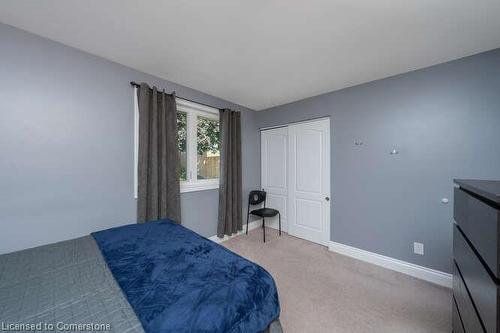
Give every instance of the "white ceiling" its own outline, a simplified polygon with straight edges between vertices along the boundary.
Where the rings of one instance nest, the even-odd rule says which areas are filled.
[[[134,68],[258,110],[435,64],[500,47],[500,0],[220,0],[150,1],[127,0],[1,0],[0,5],[0,21],[86,51]]]

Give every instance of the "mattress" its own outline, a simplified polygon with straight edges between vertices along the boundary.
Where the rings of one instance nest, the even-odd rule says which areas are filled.
[[[0,255],[0,324],[18,332],[51,331],[82,332],[99,332],[144,333],[144,329],[136,314],[116,281],[92,235],[7,254]],[[265,331],[275,333],[282,332],[279,320],[274,320]]]

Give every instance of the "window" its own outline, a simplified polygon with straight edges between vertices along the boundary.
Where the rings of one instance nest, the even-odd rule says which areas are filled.
[[[180,163],[180,188],[181,192],[195,191],[213,189],[219,188],[220,146],[219,111],[217,109],[184,100],[177,97],[177,144]],[[139,115],[138,108],[137,93],[135,88],[134,93],[134,195],[137,199],[138,173],[138,119]]]
[[[187,121],[187,112],[177,112],[177,131],[178,129],[177,138],[177,144],[180,162],[180,178],[181,182],[183,181],[187,181]]]
[[[219,145],[220,140],[219,121],[212,118],[201,116],[197,116],[197,134],[196,138],[197,142],[197,179],[219,179],[220,152]]]
[[[217,109],[191,102],[181,99],[177,99],[178,146],[181,168],[180,167],[181,192],[193,191],[219,188],[220,149],[220,141],[219,114]]]

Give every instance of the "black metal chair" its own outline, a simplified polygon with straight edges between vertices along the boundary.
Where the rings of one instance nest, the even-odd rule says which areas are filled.
[[[265,217],[273,217],[278,215],[279,219],[279,234],[281,237],[281,218],[280,213],[278,210],[270,208],[266,208],[266,193],[263,189],[262,191],[255,190],[250,192],[249,196],[247,212],[247,217],[246,234],[248,234],[248,229],[249,215],[251,214],[262,218],[263,238],[265,243]],[[264,203],[264,207],[250,211],[250,205],[256,205]]]

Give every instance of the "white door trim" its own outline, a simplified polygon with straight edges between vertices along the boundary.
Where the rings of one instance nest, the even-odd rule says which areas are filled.
[[[282,124],[273,126],[262,127],[258,130],[261,132],[281,128],[287,128],[294,125],[298,124],[314,122],[328,120],[330,125],[328,129],[328,151],[331,155],[331,146],[330,148],[331,140],[331,131],[330,133],[331,125],[331,116],[325,116],[323,117],[313,118],[299,121]],[[331,201],[331,188],[329,188],[330,195],[330,199],[329,208],[327,211],[328,218],[328,222],[326,226],[327,232],[327,238],[329,242],[331,238]],[[263,168],[262,153],[262,143],[261,145],[261,189],[263,186],[263,177],[262,172]],[[328,185],[331,187],[331,162],[329,168],[329,173],[330,181]],[[286,229],[284,229],[282,224],[282,231],[288,232],[287,231],[289,223],[288,222],[289,218],[287,218]],[[287,215],[290,215],[288,200],[287,201]],[[273,228],[276,226],[273,224],[268,227]],[[328,242],[322,245],[328,246]],[[330,155],[329,161],[331,161],[331,157]],[[290,191],[290,187],[288,186],[288,187]],[[288,173],[289,167],[287,171]]]
[[[318,121],[329,119],[331,119],[331,117],[329,116],[324,116],[322,117],[314,118],[303,120],[297,121],[279,125],[264,127],[259,128],[260,131],[264,131],[278,128],[287,127],[298,124],[305,123],[313,122]]]

